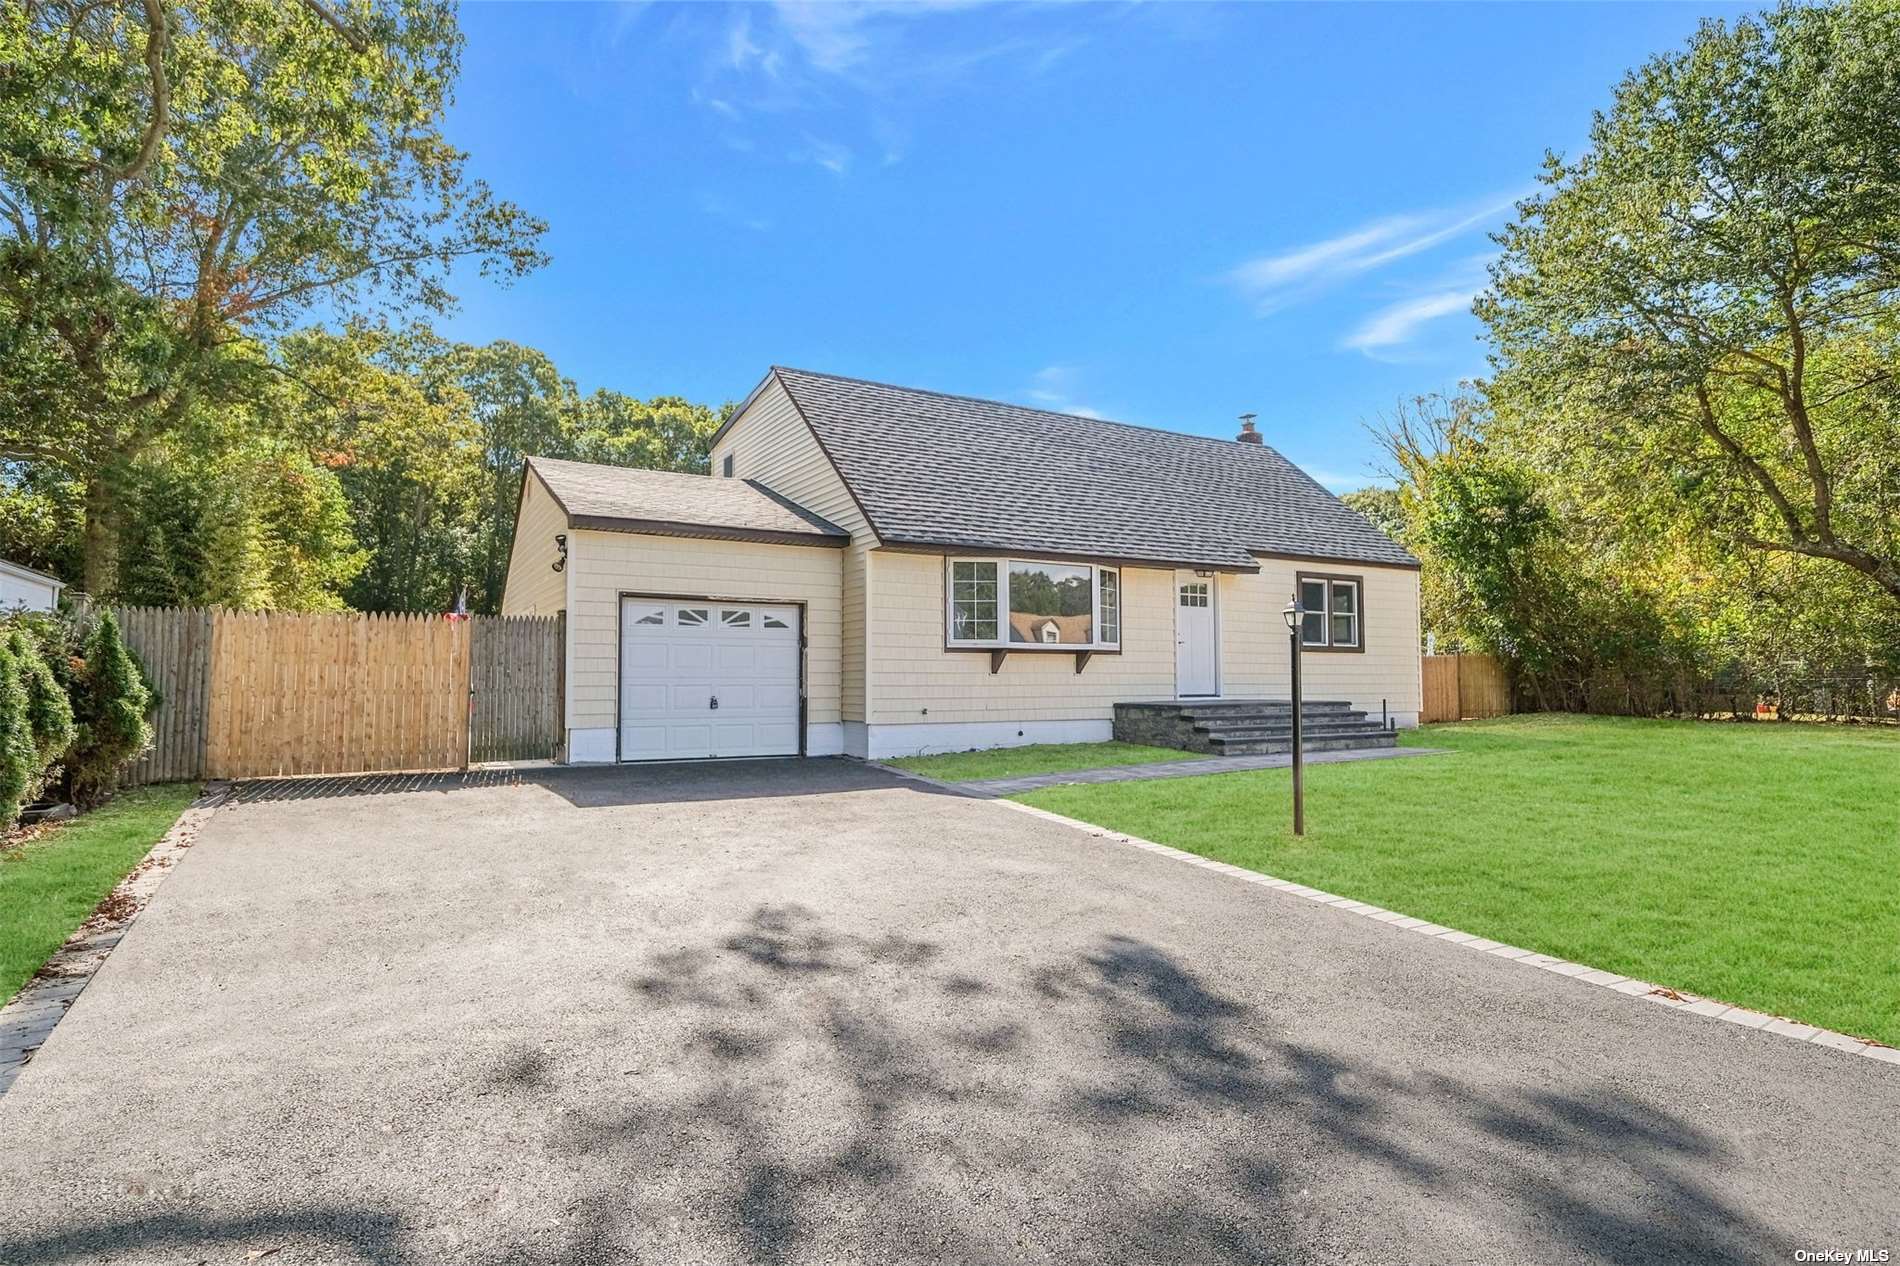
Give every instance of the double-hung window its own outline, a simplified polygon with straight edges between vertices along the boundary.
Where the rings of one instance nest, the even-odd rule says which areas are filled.
[[[1118,569],[1093,565],[1004,558],[968,558],[948,560],[946,644],[950,646],[1007,649],[1040,648],[1074,650],[1113,649],[1120,647],[1121,597]]]
[[[1302,646],[1307,648],[1355,651],[1363,649],[1362,606],[1362,585],[1359,577],[1320,575],[1302,573],[1298,578],[1300,601],[1303,612],[1301,636]]]

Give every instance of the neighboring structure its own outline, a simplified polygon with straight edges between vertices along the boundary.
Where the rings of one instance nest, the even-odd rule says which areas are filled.
[[[527,463],[503,614],[567,612],[567,759],[577,762],[778,754],[897,755],[1024,743],[1108,739],[1117,701],[1286,697],[1289,647],[1281,612],[1297,588],[1305,600],[1305,693],[1415,724],[1421,701],[1417,561],[1248,431],[1239,443],[775,367],[712,439],[711,476],[667,474],[536,458]]]
[[[0,613],[24,610],[50,613],[56,609],[59,596],[66,583],[54,577],[10,562],[0,561]]]

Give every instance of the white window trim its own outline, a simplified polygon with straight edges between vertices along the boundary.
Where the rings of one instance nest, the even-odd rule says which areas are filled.
[[[1322,584],[1325,600],[1321,609],[1321,640],[1307,640],[1303,622],[1301,632],[1302,649],[1321,650],[1358,651],[1363,648],[1365,587],[1362,578],[1357,576],[1302,572],[1297,575],[1296,584],[1303,604],[1305,584],[1316,582]],[[1354,591],[1354,608],[1351,613],[1354,638],[1350,641],[1335,641],[1332,636],[1334,585],[1351,585]],[[1315,614],[1311,609],[1305,609],[1302,614]]]
[[[1126,594],[1121,567],[1020,556],[974,556],[946,556],[943,573],[944,583],[943,627],[946,647],[958,649],[1073,652],[1084,651],[1120,651],[1119,634],[1126,621]],[[1087,568],[1091,574],[1091,626],[1098,638],[1088,643],[1015,642],[1009,638],[1009,576],[1011,565],[1016,564]],[[954,570],[957,563],[994,564],[997,569],[997,637],[993,639],[962,639],[955,637],[955,589]],[[1116,578],[1117,602],[1116,623],[1117,641],[1100,641],[1102,627],[1102,573],[1113,573]]]

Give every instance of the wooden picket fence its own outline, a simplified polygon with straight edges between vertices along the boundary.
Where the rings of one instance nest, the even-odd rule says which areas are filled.
[[[205,776],[207,729],[203,721],[208,707],[212,660],[213,614],[210,610],[139,607],[112,608],[128,646],[139,656],[161,701],[153,719],[153,745],[127,772],[125,780],[131,784],[189,780]]]
[[[1428,723],[1509,715],[1511,711],[1511,695],[1509,675],[1504,665],[1491,655],[1424,655],[1422,663],[1423,707],[1421,721]]]
[[[560,740],[563,621],[558,617],[481,617],[452,621],[439,616],[362,613],[264,613],[166,608],[113,608],[129,643],[159,691],[152,748],[129,770],[127,782],[465,768],[471,760],[544,759],[555,754]]]

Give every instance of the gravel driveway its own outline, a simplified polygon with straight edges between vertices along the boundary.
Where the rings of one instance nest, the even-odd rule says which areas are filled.
[[[273,1249],[269,1262],[738,1262],[1787,1261],[1796,1249],[1900,1247],[1900,1079],[1894,1068],[1645,1004],[1452,947],[987,803],[934,792],[840,760],[550,773],[518,784],[256,802],[222,810],[0,1106],[0,1262],[234,1262]]]

